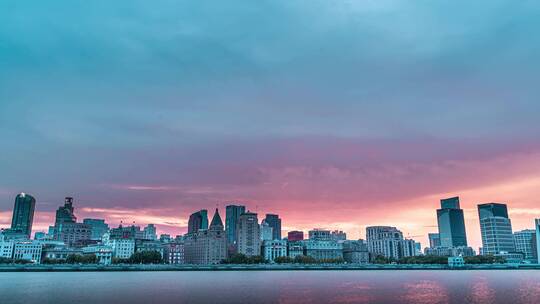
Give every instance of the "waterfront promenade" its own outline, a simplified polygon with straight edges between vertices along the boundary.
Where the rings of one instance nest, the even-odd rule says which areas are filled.
[[[332,264],[297,265],[298,264],[268,264],[246,265],[221,264],[215,265],[166,265],[162,264],[150,265],[130,265],[126,264],[110,265],[67,265],[0,265],[0,272],[61,272],[84,271],[251,271],[286,271],[297,270],[301,271],[310,270],[342,270],[346,271],[377,270],[513,270],[517,269],[524,270],[529,269],[536,270],[540,270],[540,265],[536,264],[530,264],[510,265],[512,264],[468,265],[457,268],[452,268],[446,265],[397,264],[395,265],[386,265],[368,264],[364,265],[342,264],[338,265]]]

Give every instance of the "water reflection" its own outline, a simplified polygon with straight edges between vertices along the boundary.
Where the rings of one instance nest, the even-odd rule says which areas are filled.
[[[445,287],[440,284],[442,283],[437,281],[431,280],[423,280],[419,281],[413,282],[403,284],[403,290],[407,293],[402,297],[403,303],[430,304],[440,304],[449,303],[448,293]]]
[[[472,283],[468,302],[476,304],[487,304],[494,303],[496,299],[495,290],[490,288],[488,280],[485,276],[477,276]]]

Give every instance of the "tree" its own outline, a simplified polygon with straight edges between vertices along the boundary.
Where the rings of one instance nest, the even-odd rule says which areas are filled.
[[[317,263],[317,260],[314,258],[310,256],[299,255],[295,257],[294,262],[300,264],[313,264]]]
[[[161,255],[158,251],[154,250],[150,250],[148,251],[144,251],[136,252],[130,257],[129,262],[129,263],[134,264],[158,264],[162,263],[162,259],[163,260]]]
[[[506,262],[506,260],[504,257],[489,255],[477,255],[479,256],[464,257],[464,260],[466,264],[501,264]]]
[[[395,262],[395,259],[391,258],[388,258],[382,255],[377,255],[379,256],[376,256],[373,262],[375,264],[389,264]]]
[[[294,262],[294,260],[290,257],[285,256],[281,256],[274,259],[274,262],[278,264],[289,264]]]

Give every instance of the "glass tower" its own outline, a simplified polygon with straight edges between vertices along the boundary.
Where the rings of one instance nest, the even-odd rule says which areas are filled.
[[[22,193],[17,195],[15,201],[12,220],[11,229],[15,231],[19,231],[31,237],[32,227],[35,208],[35,198],[30,195]]]
[[[226,208],[226,221],[225,226],[227,236],[228,244],[236,244],[237,241],[236,236],[236,228],[238,220],[241,214],[245,213],[245,206],[239,205],[227,205]]]
[[[462,209],[460,209],[460,204],[459,197],[452,197],[454,198],[442,199],[441,202],[441,209],[437,209],[437,215],[439,234],[440,246],[445,247],[452,247],[467,246],[467,240],[464,219],[464,214]]]
[[[203,209],[190,215],[188,225],[188,233],[195,233],[199,231],[200,230],[207,230],[208,228],[208,219],[207,210]]]
[[[266,214],[265,220],[266,222],[273,230],[272,236],[273,240],[280,240],[281,238],[281,220],[278,215],[274,214]]]
[[[486,204],[482,204],[478,205],[478,209],[483,247],[483,255],[498,254],[502,252],[515,252],[515,247],[514,238],[512,232],[511,222],[508,216],[507,206],[505,204],[493,203]]]

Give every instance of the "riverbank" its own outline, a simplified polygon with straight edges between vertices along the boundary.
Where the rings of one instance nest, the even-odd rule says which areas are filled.
[[[100,271],[284,271],[299,270],[303,271],[308,270],[370,270],[513,270],[517,269],[524,270],[540,270],[540,265],[507,265],[503,264],[485,265],[469,265],[459,268],[451,268],[446,265],[407,265],[403,264],[393,265],[377,265],[373,264],[363,265],[353,265],[349,264],[335,265],[307,265],[285,264],[236,265],[227,264],[213,265],[107,265],[64,265],[0,265],[0,272],[68,272],[87,271],[91,272]]]

